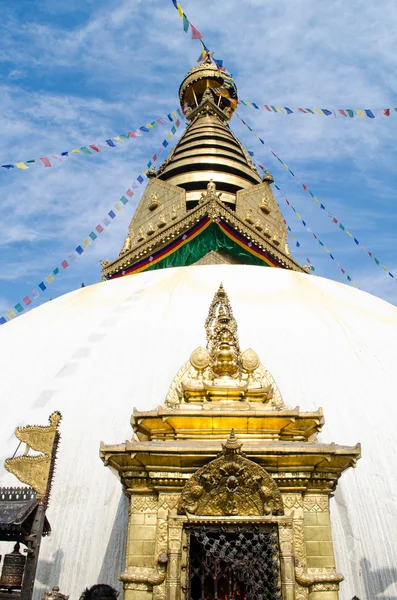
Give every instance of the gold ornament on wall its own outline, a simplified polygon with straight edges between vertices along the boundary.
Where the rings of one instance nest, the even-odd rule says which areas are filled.
[[[276,484],[268,473],[261,467],[245,457],[241,450],[242,444],[238,442],[233,429],[228,439],[222,446],[223,450],[217,458],[196,472],[187,483],[181,494],[178,509],[179,514],[191,514],[203,516],[229,516],[233,515],[248,516],[283,515],[283,505],[281,495]]]

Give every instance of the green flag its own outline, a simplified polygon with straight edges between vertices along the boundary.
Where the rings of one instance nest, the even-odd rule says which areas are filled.
[[[189,22],[185,14],[183,12],[183,28],[186,33],[188,32],[189,26]]]

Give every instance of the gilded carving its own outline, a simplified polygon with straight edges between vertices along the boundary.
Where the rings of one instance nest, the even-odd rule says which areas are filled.
[[[217,193],[216,190],[216,185],[212,178],[207,185],[207,192],[205,193],[203,192],[200,197],[199,202],[199,203],[203,203],[207,201],[220,199],[222,195],[222,193]]]
[[[135,512],[151,512],[156,511],[158,506],[158,502],[157,497],[153,496],[133,495],[131,498],[130,513]]]
[[[48,503],[56,456],[56,452],[60,437],[58,426],[62,417],[60,412],[56,411],[49,416],[49,426],[36,426],[16,427],[15,432],[16,438],[27,445],[23,456],[7,459],[3,462],[6,469],[17,477],[20,481],[29,485],[36,491],[38,496],[45,505]],[[29,455],[30,449],[42,453],[38,456]]]
[[[205,326],[207,341],[207,348],[199,347],[194,350],[189,360],[178,372],[171,385],[166,400],[166,405],[176,407],[182,403],[203,402],[241,401],[266,403],[269,408],[280,410],[285,408],[278,388],[271,374],[263,367],[257,354],[251,348],[241,353],[237,332],[237,326],[229,300],[225,291],[221,284],[211,304]]]
[[[226,443],[222,444],[223,450],[219,456],[194,474],[183,489],[178,506],[178,513],[215,516],[226,515],[255,516],[283,514],[283,507],[280,492],[271,477],[262,467],[247,459],[241,451],[242,444],[237,441],[233,429]]]
[[[312,495],[304,495],[303,506],[305,512],[329,512],[329,502],[328,495],[320,495],[316,496]]]
[[[168,559],[166,551],[162,551],[157,558],[157,568],[139,567],[128,567],[126,571],[119,576],[120,581],[128,583],[135,583],[145,584],[152,587],[157,586],[164,582],[166,575]]]
[[[148,207],[149,211],[153,211],[160,206],[160,202],[156,193],[153,192],[151,195],[151,199],[148,205]]]

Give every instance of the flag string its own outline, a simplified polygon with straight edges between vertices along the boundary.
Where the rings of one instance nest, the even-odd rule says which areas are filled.
[[[328,255],[335,263],[339,268],[341,272],[346,278],[348,282],[358,289],[357,285],[346,271],[335,258],[334,254],[331,252],[319,238],[316,233],[312,231],[307,222],[297,211],[293,205],[284,194],[280,187],[275,182],[274,185],[286,203],[292,210],[295,216],[306,230],[312,234],[314,238]],[[296,240],[296,247],[300,248],[301,245],[299,241],[293,233],[291,229],[283,215],[284,224],[287,226],[287,230],[291,235],[292,239]],[[265,167],[259,163],[256,159],[254,152],[247,150],[247,151],[259,169],[263,172],[265,171]],[[306,256],[306,261],[311,265],[311,261]],[[312,268],[313,272],[315,270],[313,266]]]
[[[133,197],[136,191],[145,181],[144,177],[153,164],[159,157],[173,139],[181,123],[181,119],[176,119],[175,123],[157,151],[153,156],[141,173],[118,201],[107,214],[82,241],[73,252],[69,254],[67,259],[62,260],[59,265],[32,290],[31,294],[26,296],[11,309],[6,312],[5,315],[0,317],[0,325],[4,325],[7,322],[13,319],[25,310],[25,307],[29,307],[54,280],[56,276],[66,269],[82,255],[112,222],[123,209],[123,208]]]
[[[364,252],[374,261],[376,265],[381,267],[387,274],[397,282],[397,279],[393,273],[374,256],[373,252],[369,251],[339,220],[328,210],[324,204],[320,202],[307,185],[305,185],[283,161],[253,129],[236,113],[238,117],[241,121],[251,132],[269,151],[289,173],[297,184],[301,186],[308,193],[319,208],[325,212],[327,212],[328,217],[332,222],[336,226],[353,240],[356,246],[361,248],[360,249]]]
[[[159,125],[163,125],[175,121],[182,116],[181,108],[179,108],[174,111],[145,125],[138,128],[134,131],[130,131],[99,142],[94,143],[67,151],[61,152],[57,154],[53,154],[49,157],[45,156],[38,159],[33,159],[15,162],[1,165],[1,168],[8,170],[16,168],[25,171],[33,165],[40,165],[48,168],[53,166],[54,162],[52,159],[55,159],[57,164],[61,162],[68,157],[80,154],[87,155],[95,155],[101,152],[100,147],[108,149],[115,148],[126,140],[130,140],[142,136]]]
[[[245,101],[239,99],[237,103],[253,109],[266,111],[268,113],[273,114],[277,113],[286,115],[295,114],[318,115],[335,117],[351,118],[358,117],[362,119],[368,118],[370,119],[390,117],[392,115],[397,114],[397,108],[367,109],[330,109],[308,108],[293,108],[270,105],[262,105],[257,103]]]

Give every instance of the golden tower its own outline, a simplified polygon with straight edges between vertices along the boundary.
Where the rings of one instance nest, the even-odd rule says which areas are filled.
[[[307,272],[291,256],[287,241],[287,230],[271,189],[273,178],[268,172],[261,178],[244,147],[232,132],[228,124],[236,107],[237,89],[232,79],[227,76],[228,90],[226,98],[222,87],[226,77],[209,59],[191,69],[182,82],[179,92],[180,103],[188,124],[185,132],[170,154],[157,171],[153,168],[147,172],[149,182],[130,224],[122,250],[116,259],[103,262],[103,277],[109,279],[145,270],[196,264],[235,263],[269,266]]]

